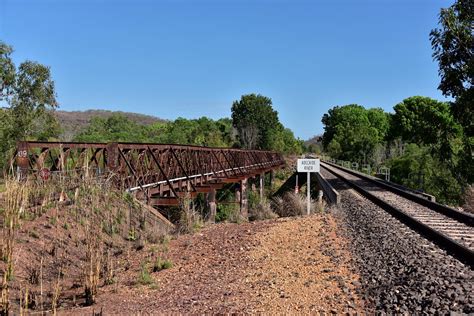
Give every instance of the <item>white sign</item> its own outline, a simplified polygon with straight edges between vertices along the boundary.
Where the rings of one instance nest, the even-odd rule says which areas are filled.
[[[297,171],[300,172],[320,172],[320,160],[318,159],[298,159],[297,164]]]
[[[320,160],[318,159],[298,159],[297,164],[297,171],[300,172],[306,172],[307,174],[307,213],[309,216],[310,212],[310,207],[311,199],[310,194],[311,190],[310,181],[310,173],[319,172],[320,172]]]

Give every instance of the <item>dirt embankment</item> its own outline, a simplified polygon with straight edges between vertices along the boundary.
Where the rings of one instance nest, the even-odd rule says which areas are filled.
[[[148,245],[143,249],[129,253],[125,259],[130,261],[128,269],[117,275],[117,284],[102,288],[96,304],[90,307],[64,311],[70,313],[83,314],[101,310],[107,314],[156,313],[296,313],[324,312],[337,313],[362,311],[364,307],[356,292],[359,277],[351,270],[349,254],[346,250],[346,243],[338,233],[338,224],[329,214],[238,224],[220,224],[208,226],[195,235],[183,235],[170,242],[167,256],[173,263],[173,268],[150,274],[153,280],[147,285],[140,285],[137,281],[141,268],[153,257],[155,249],[153,245]]]
[[[19,208],[20,212],[12,214],[9,210],[13,209],[4,202],[0,203],[0,288],[1,292],[0,311],[7,309],[13,314],[50,312],[54,309],[65,310],[86,304],[87,300],[96,298],[96,289],[113,285],[123,286],[116,282],[117,275],[128,269],[127,255],[142,248],[144,243],[149,242],[159,243],[166,231],[155,217],[150,217],[148,210],[132,199],[127,199],[117,192],[101,193],[100,187],[94,187],[88,191],[80,191],[81,197],[74,204],[71,200],[59,202],[55,199],[29,197],[28,202],[31,207]],[[10,204],[14,199],[8,199]]]

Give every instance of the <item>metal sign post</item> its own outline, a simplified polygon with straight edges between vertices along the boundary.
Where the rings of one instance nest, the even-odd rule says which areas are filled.
[[[310,187],[311,189],[310,182],[310,172],[307,172],[307,215],[310,215],[310,200],[311,202],[310,193]]]
[[[298,178],[298,174],[296,174],[296,181],[295,190],[294,190],[297,195],[299,192]]]
[[[306,172],[307,174],[307,213],[309,216],[310,212],[310,205],[311,201],[310,194],[311,189],[310,182],[310,173],[315,172],[320,172],[320,160],[318,159],[298,159],[297,164],[297,171],[300,172]]]

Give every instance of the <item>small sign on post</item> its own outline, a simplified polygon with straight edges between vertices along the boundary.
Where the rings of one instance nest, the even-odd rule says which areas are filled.
[[[298,159],[297,164],[297,171],[300,172],[306,172],[307,174],[307,213],[309,216],[310,212],[310,200],[311,202],[310,193],[310,173],[318,172],[319,174],[320,170],[320,160],[318,159]]]

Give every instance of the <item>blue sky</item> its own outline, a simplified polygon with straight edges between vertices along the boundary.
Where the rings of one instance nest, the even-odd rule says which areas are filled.
[[[258,93],[271,97],[283,124],[293,130],[296,136],[305,139],[322,132],[321,116],[332,106],[356,103],[369,107],[381,107],[388,111],[398,102],[411,95],[422,95],[445,100],[437,88],[439,81],[436,63],[432,61],[429,31],[436,26],[440,8],[450,6],[453,1],[423,0],[226,0],[126,1],[56,0],[44,1],[0,0],[0,39],[15,47],[14,60],[18,64],[27,58],[51,66],[61,110],[105,109],[138,112],[169,119],[178,117],[195,118],[202,116],[217,118],[230,116],[230,105],[243,94]]]

